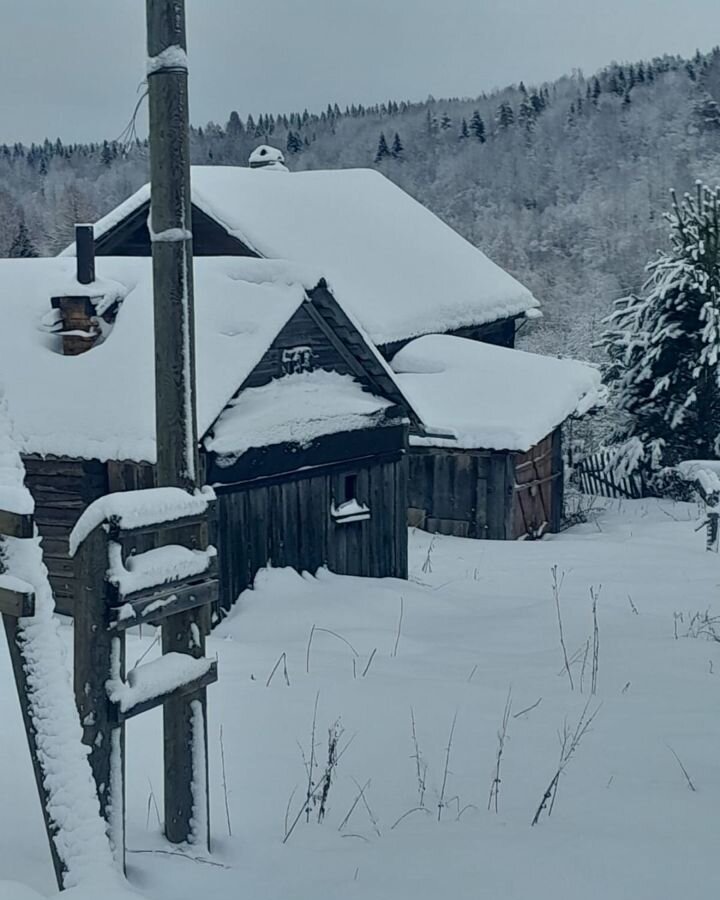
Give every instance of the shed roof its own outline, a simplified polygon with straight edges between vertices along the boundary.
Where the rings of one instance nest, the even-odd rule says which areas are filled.
[[[359,319],[376,343],[383,344],[424,334],[449,331],[522,314],[539,305],[526,288],[416,200],[375,170],[357,169],[286,172],[271,168],[252,169],[239,167],[199,166],[192,167],[192,202],[260,257],[293,259],[321,267],[338,299]],[[145,186],[95,224],[96,238],[100,238],[150,201],[150,185]],[[74,244],[62,252],[74,254]]]
[[[570,359],[559,359],[445,335],[432,335],[416,339],[396,354],[391,363],[400,384],[432,436],[411,437],[414,444],[472,449],[526,451],[549,434],[569,416],[585,412],[602,401],[603,392],[599,371],[593,366]]]
[[[105,257],[97,260],[98,283],[83,289],[74,279],[75,261],[68,259],[0,260],[0,378],[22,452],[74,458],[155,460],[155,422],[152,272],[150,259]],[[198,433],[206,433],[281,330],[320,279],[320,274],[309,268],[281,261],[215,257],[195,260],[197,395]],[[79,357],[62,356],[59,337],[43,330],[42,325],[50,310],[50,296],[99,292],[125,296],[119,315],[107,339]]]

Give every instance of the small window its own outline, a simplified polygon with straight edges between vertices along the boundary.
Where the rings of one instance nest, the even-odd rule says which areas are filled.
[[[358,478],[356,473],[341,475],[336,485],[337,491],[336,498],[331,505],[330,513],[336,524],[364,521],[370,518],[370,510],[368,506],[359,502],[357,498]]]
[[[342,502],[347,502],[356,498],[357,488],[357,474],[349,474],[344,476],[343,483],[343,493]]]

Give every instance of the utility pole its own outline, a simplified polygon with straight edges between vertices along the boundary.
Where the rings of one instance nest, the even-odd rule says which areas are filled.
[[[157,461],[157,486],[180,487],[192,492],[198,485],[198,459],[195,390],[195,350],[189,147],[188,74],[184,0],[146,0],[148,63],[149,128],[151,167],[151,201],[150,232],[152,243],[154,299]],[[209,840],[207,789],[207,735],[206,692],[203,688],[192,695],[173,699],[164,704],[165,833],[168,841]],[[163,653],[180,652],[203,658],[208,627],[208,610],[195,609],[177,615],[163,627],[162,641]]]

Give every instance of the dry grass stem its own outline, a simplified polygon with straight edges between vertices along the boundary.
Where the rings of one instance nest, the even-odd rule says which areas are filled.
[[[514,714],[513,713],[513,718],[517,718],[533,710],[539,706],[542,701],[543,697],[540,697],[535,703],[528,707]]]
[[[403,620],[404,610],[404,599],[402,595],[400,597],[400,608],[399,617],[396,636],[395,642],[392,654],[391,655],[396,658],[400,639]]]
[[[556,609],[559,631],[560,642],[563,654],[564,663],[564,667],[567,674],[571,690],[574,690],[574,684],[567,652],[564,636],[563,626],[560,605],[560,594],[565,575],[565,573],[558,575],[558,566],[554,565],[551,569],[552,577],[552,590]]]
[[[458,712],[456,711],[453,718],[449,734],[445,755],[445,760],[442,784],[438,804],[437,820],[440,822],[442,817],[442,811],[445,805],[445,794],[449,771],[449,764]]]
[[[691,791],[696,792],[696,788],[688,772],[675,750],[668,744],[666,744],[667,748],[668,748],[675,758],[685,778],[689,788]]]
[[[560,778],[583,738],[590,728],[601,707],[600,703],[591,715],[588,715],[590,700],[587,701],[575,729],[571,733],[566,720],[559,736],[561,747],[558,765],[549,784],[544,793],[531,823],[532,827],[537,824],[543,811],[547,810],[548,816],[552,813],[556,799]]]
[[[496,813],[498,813],[499,795],[501,780],[501,764],[505,743],[507,736],[507,728],[511,712],[512,700],[511,696],[512,688],[509,688],[505,704],[501,726],[497,734],[498,740],[494,776],[491,785],[488,803],[488,812],[493,806]]]
[[[287,661],[286,654],[284,651],[280,656],[275,664],[266,682],[266,687],[269,687],[274,676],[281,662],[283,663],[283,672],[285,681],[287,686],[290,687],[290,682],[287,667]]]

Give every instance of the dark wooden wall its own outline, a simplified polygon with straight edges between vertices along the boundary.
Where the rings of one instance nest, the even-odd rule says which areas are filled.
[[[282,360],[284,351],[292,350],[299,346],[309,346],[312,352],[311,368],[333,370],[341,374],[351,374],[349,366],[317,324],[312,319],[304,304],[294,314],[279,333],[259,363],[243,384],[241,389],[261,386],[285,374]]]
[[[145,203],[139,208],[116,226],[96,240],[96,256],[121,256],[144,257],[151,256],[151,244],[147,221],[150,203]],[[192,212],[193,254],[199,256],[246,256],[257,257],[258,255],[238,239],[229,234],[220,224],[193,205]]]
[[[43,459],[25,456],[26,483],[35,501],[35,520],[42,539],[43,557],[49,573],[58,611],[67,614],[71,613],[75,587],[73,563],[68,554],[68,543],[70,532],[86,507],[109,490],[106,466],[97,461]]]
[[[509,454],[479,450],[471,451],[436,448],[412,447],[409,456],[408,496],[410,525],[421,527],[429,532],[482,539],[505,539],[508,534],[512,495],[512,461]]]
[[[525,454],[479,450],[457,450],[446,448],[412,447],[409,456],[408,494],[409,524],[429,532],[481,539],[512,540],[547,521],[549,531],[558,531],[561,523],[563,496],[563,466],[559,428]]]
[[[398,457],[339,466],[236,486],[228,490],[218,487],[218,536],[223,606],[231,605],[240,593],[251,585],[258,570],[270,564],[276,567],[287,566],[314,573],[322,565],[339,574],[407,578],[407,544],[406,455]],[[364,521],[338,524],[330,515],[333,498],[342,498],[342,480],[348,473],[357,475],[357,500],[370,508],[372,518]]]
[[[471,326],[454,330],[447,333],[453,336],[462,337],[499,346],[511,348],[515,347],[516,318],[503,319],[477,326]],[[388,362],[398,352],[415,338],[409,338],[382,345],[377,347]]]

